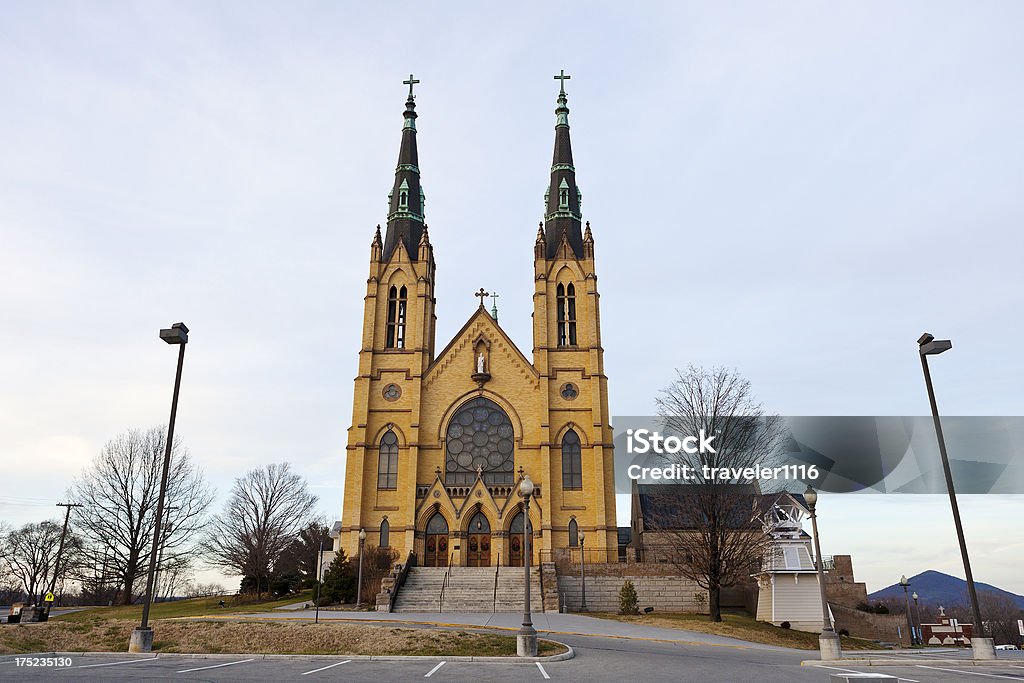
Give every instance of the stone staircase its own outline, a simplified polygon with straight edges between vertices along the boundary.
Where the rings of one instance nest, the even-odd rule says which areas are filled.
[[[394,605],[394,612],[423,612],[427,613],[450,612],[521,612],[523,608],[524,586],[525,579],[523,567],[452,567],[442,604],[440,598],[447,567],[411,567],[406,580],[397,594]],[[539,568],[531,567],[531,611],[539,613],[543,611]],[[498,570],[496,591],[495,586],[496,568]]]

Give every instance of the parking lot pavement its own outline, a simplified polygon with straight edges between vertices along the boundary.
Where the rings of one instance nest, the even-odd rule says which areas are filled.
[[[251,655],[210,658],[159,657],[141,658],[119,655],[73,656],[67,666],[18,666],[13,656],[0,656],[0,681],[297,681],[304,683],[315,681],[419,681],[423,683],[442,681],[471,681],[485,683],[505,683],[509,681],[618,681],[747,681],[761,683],[790,682],[827,683],[832,673],[865,673],[896,676],[908,683],[994,682],[1012,680],[1024,682],[1024,659],[1009,659],[994,666],[972,667],[967,660],[958,665],[945,662],[874,667],[846,663],[838,666],[814,663],[801,666],[809,651],[767,650],[584,636],[559,638],[573,647],[577,655],[573,659],[556,662],[533,663],[514,660],[469,662],[440,659],[374,660],[339,657],[264,659]]]
[[[382,681],[506,681],[511,680],[541,682],[553,677],[557,663],[507,662],[469,662],[438,660],[377,661],[339,658],[293,659],[267,660],[240,655],[236,658],[200,659],[170,658],[126,659],[107,656],[93,656],[73,657],[70,666],[18,666],[12,657],[0,657],[0,681],[58,681],[249,681],[260,680],[313,682],[318,681],[362,681],[378,683]]]

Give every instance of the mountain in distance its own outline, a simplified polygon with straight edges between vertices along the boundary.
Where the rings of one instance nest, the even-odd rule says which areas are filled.
[[[917,592],[922,603],[937,605],[969,604],[969,599],[966,580],[933,570],[929,570],[909,578],[911,592]],[[1024,609],[1024,597],[985,583],[975,581],[977,592],[991,592],[1010,598],[1019,609]],[[903,587],[897,583],[869,594],[869,601],[873,602],[890,598],[904,599]]]

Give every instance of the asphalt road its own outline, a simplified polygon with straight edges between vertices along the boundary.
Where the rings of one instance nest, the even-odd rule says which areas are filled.
[[[226,659],[153,658],[141,660],[118,656],[74,656],[68,666],[19,666],[14,656],[0,656],[0,681],[39,681],[62,680],[89,681],[348,681],[474,681],[502,683],[509,681],[637,681],[656,681],[827,682],[831,673],[860,672],[896,676],[913,683],[1024,680],[1024,658],[1012,658],[997,666],[981,668],[945,664],[874,667],[800,666],[813,652],[632,640],[594,636],[558,636],[576,650],[575,659],[540,664],[517,662],[447,662],[443,658],[411,661],[374,661],[331,658],[271,660],[252,659],[244,655]]]

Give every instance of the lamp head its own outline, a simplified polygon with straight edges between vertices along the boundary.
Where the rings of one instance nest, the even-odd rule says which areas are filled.
[[[584,532],[580,531],[579,536],[579,540],[581,547],[585,541],[585,536]]]
[[[169,329],[161,329],[159,335],[166,343],[175,345],[188,343],[188,328],[183,322],[174,323]]]
[[[534,484],[527,474],[525,475],[520,483],[519,488],[520,492],[523,497],[530,497],[533,493],[535,488]]]
[[[929,333],[924,333],[918,340],[920,354],[923,356],[930,355],[937,355],[946,351],[952,348],[952,344],[950,340],[935,340],[934,336]]]
[[[917,601],[919,597],[916,591],[912,593],[912,598],[916,601]]]
[[[365,529],[360,529],[360,531],[358,535],[360,541],[365,541],[366,537],[366,534]]]
[[[905,575],[902,575],[899,581],[900,585],[905,587],[909,586],[909,581]]]
[[[818,495],[816,491],[808,484],[807,488],[803,494],[803,497],[809,508],[813,511],[815,507]]]

